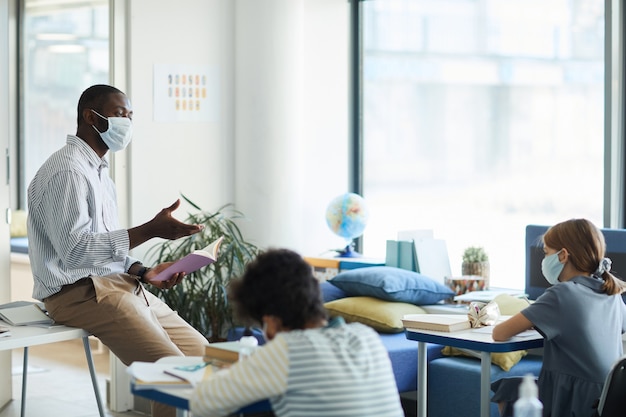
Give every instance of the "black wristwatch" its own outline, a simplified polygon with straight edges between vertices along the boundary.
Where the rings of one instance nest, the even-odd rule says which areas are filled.
[[[145,273],[150,269],[142,265],[140,269],[138,271],[136,275],[139,277],[139,281],[143,283],[145,283],[146,282],[144,278]]]

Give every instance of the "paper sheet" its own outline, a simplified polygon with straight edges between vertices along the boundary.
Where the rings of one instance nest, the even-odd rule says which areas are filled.
[[[535,329],[531,329],[522,332],[512,337],[513,340],[518,339],[522,339],[534,337],[539,337],[540,335]],[[485,326],[478,328],[472,329],[472,332],[486,334],[492,334],[493,330],[495,326]]]

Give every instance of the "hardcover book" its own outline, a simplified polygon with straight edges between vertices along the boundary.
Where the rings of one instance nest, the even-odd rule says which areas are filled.
[[[386,243],[386,254],[385,265],[417,272],[417,268],[415,256],[415,245],[413,241],[387,240]]]
[[[213,361],[218,361],[228,363],[233,363],[238,361],[239,357],[239,352],[243,345],[238,341],[233,341],[229,342],[211,343],[205,347],[205,354],[203,358],[206,362]]]
[[[468,317],[464,314],[410,314],[404,316],[402,320],[404,327],[408,329],[417,329],[450,332],[468,329],[471,327]]]

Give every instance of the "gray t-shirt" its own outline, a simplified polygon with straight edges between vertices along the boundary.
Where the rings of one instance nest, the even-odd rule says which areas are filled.
[[[545,338],[543,365],[538,381],[540,398],[544,406],[544,416],[590,417],[593,413],[593,404],[599,398],[605,378],[613,365],[623,354],[622,335],[626,330],[626,307],[620,295],[610,296],[602,292],[603,281],[599,278],[579,276],[549,288],[531,305],[522,311],[523,315],[532,322],[535,327]]]

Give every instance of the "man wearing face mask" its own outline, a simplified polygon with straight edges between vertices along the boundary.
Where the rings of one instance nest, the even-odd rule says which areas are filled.
[[[38,171],[28,188],[28,223],[29,255],[34,278],[33,297],[44,302],[49,314],[57,323],[82,328],[99,338],[125,365],[135,361],[154,361],[165,356],[201,356],[208,341],[159,299],[144,289],[143,283],[169,289],[182,280],[185,274],[179,273],[162,282],[150,282],[153,277],[172,263],[165,263],[149,268],[128,255],[130,250],[154,237],[173,240],[199,232],[203,226],[183,223],[171,216],[180,201],[162,210],[150,221],[129,229],[120,228],[118,217],[115,186],[109,175],[106,154],[124,149],[132,139],[132,110],[128,98],[119,90],[109,85],[94,85],[83,92],[78,103],[78,126],[76,135],[68,135],[66,145],[49,157]],[[175,416],[175,409],[154,403],[153,416]]]

